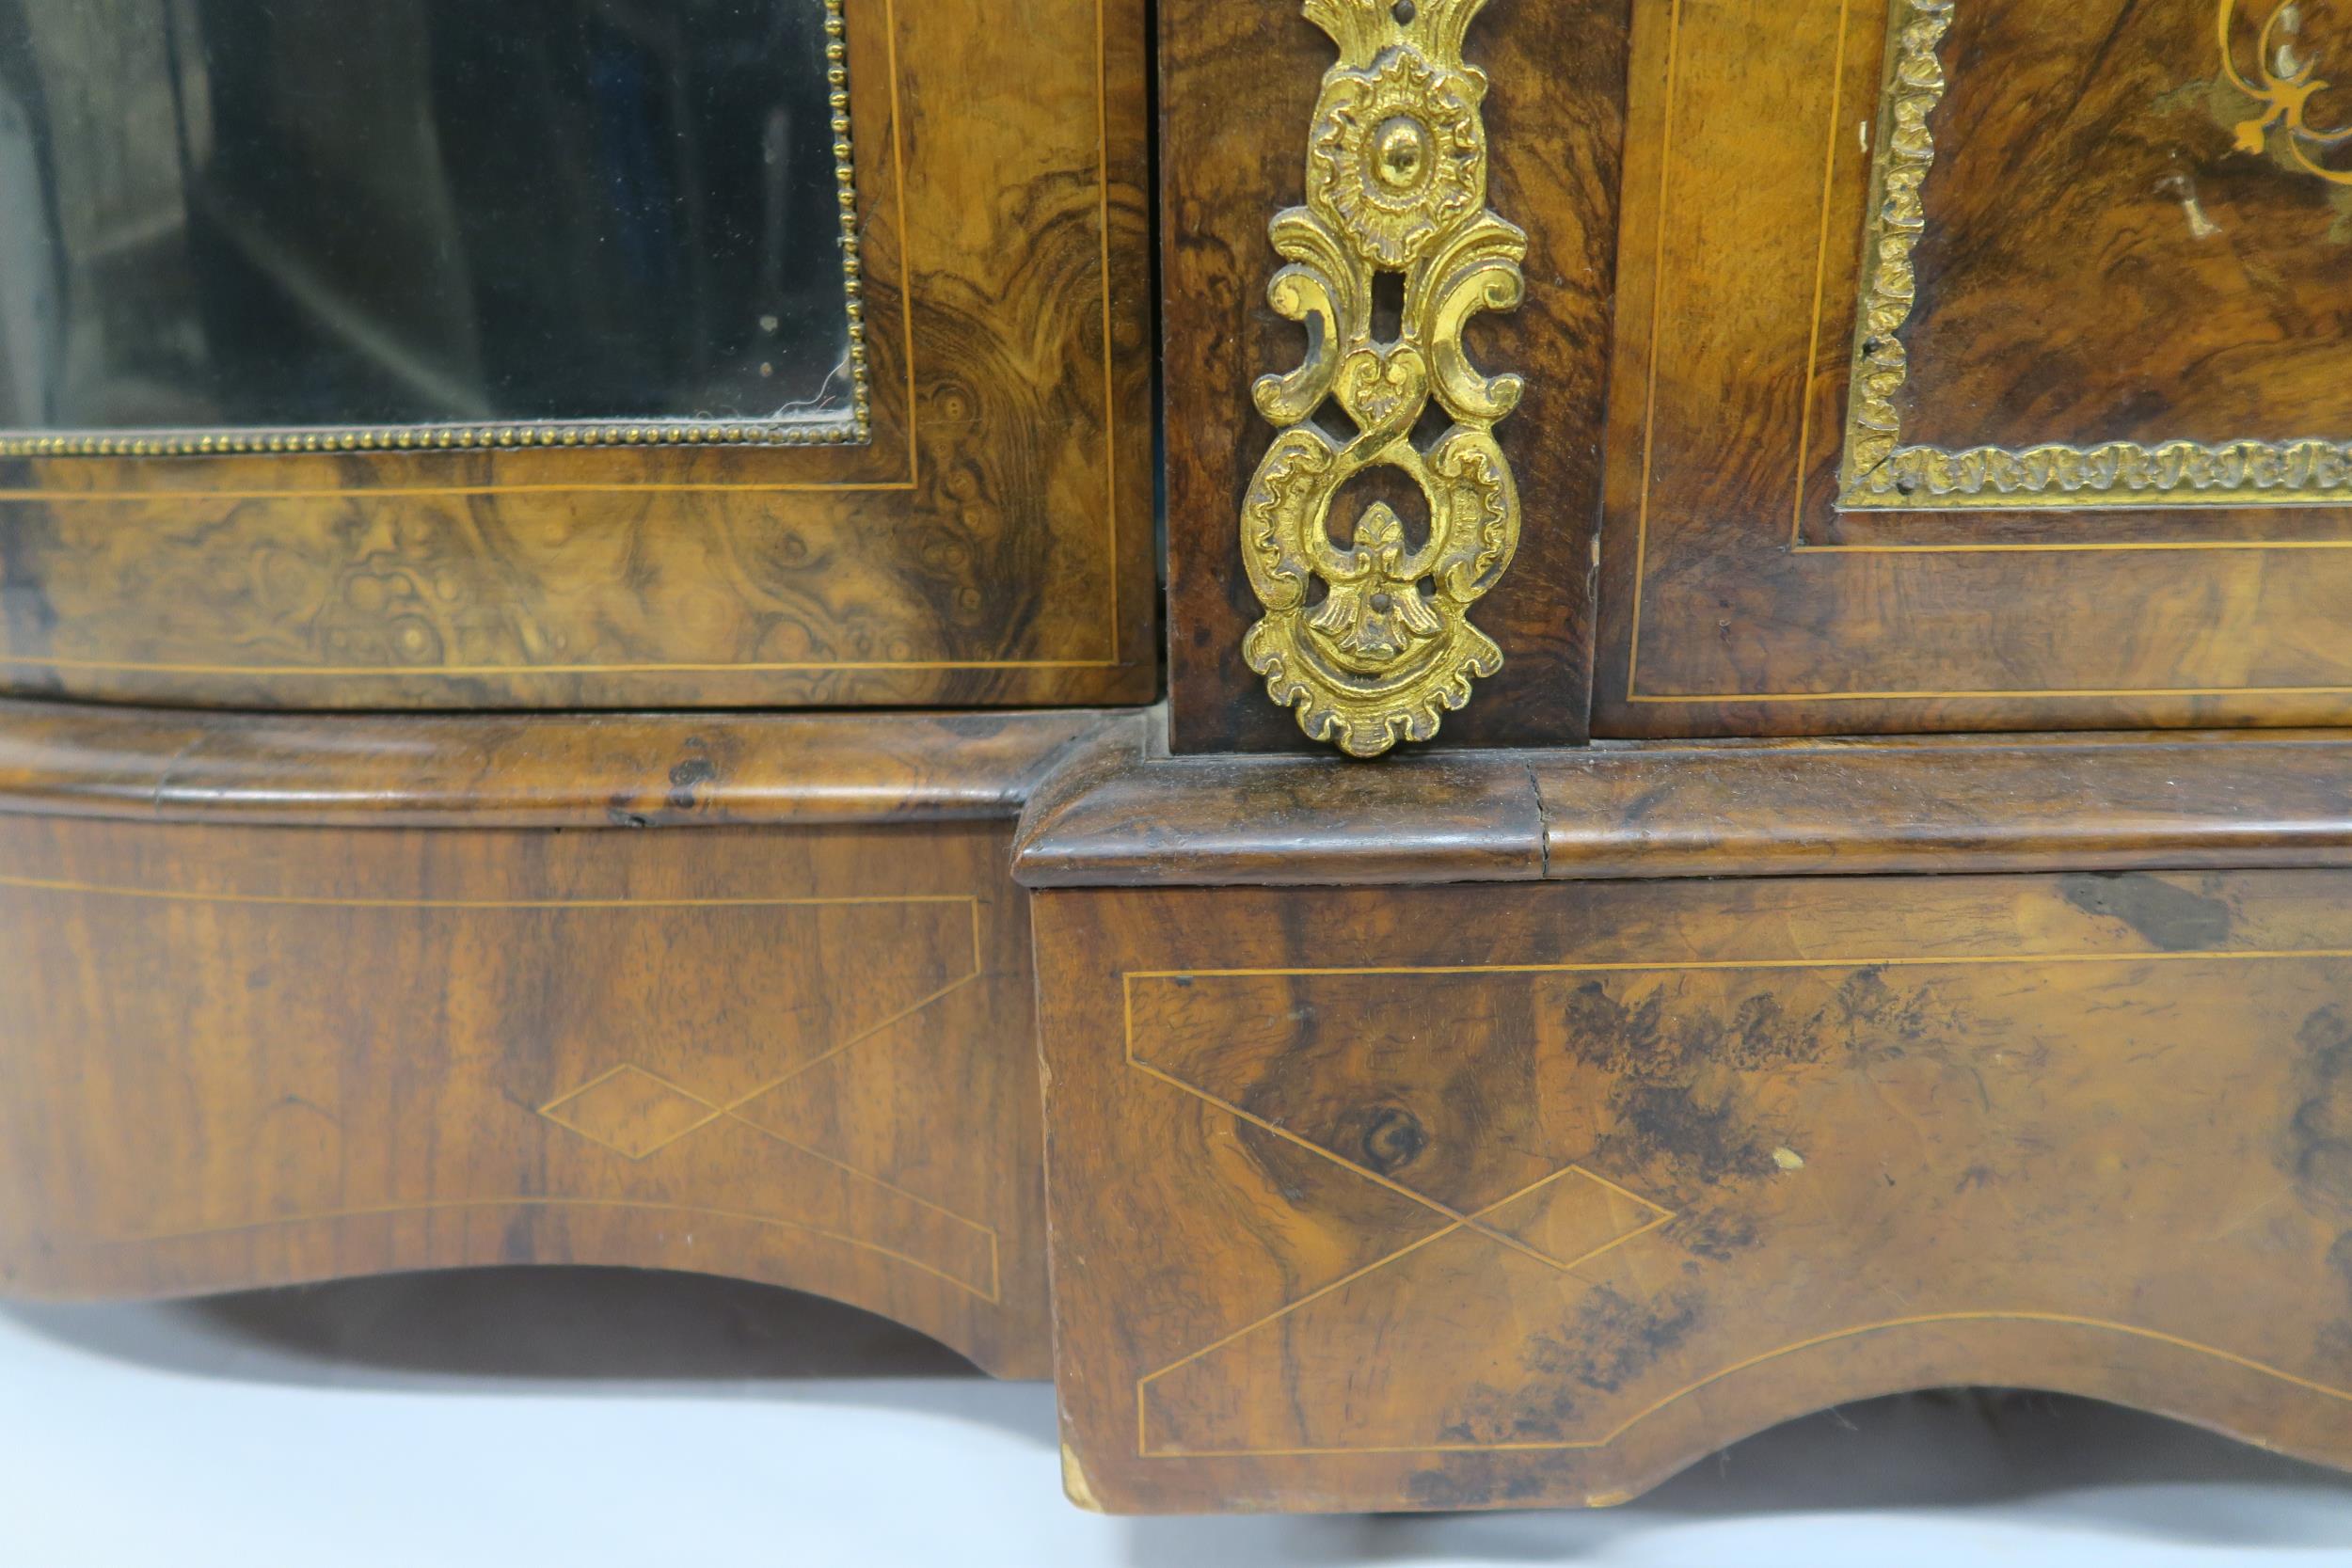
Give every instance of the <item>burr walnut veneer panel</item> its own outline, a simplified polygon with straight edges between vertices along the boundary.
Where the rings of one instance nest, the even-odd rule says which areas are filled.
[[[1925,1386],[1977,1382],[2074,1391],[2165,1413],[2342,1465],[2352,1454],[2352,879],[2321,871],[1612,883],[1477,888],[1066,890],[1038,894],[1058,1376],[1073,1494],[1112,1510],[1445,1508],[1621,1500],[1732,1439],[1824,1404]]]
[[[2343,722],[2352,712],[2352,328],[2341,294],[2352,229],[2352,171],[2312,135],[2352,119],[2341,90],[2301,100],[2281,74],[2352,56],[2352,6],[2249,0],[2095,0],[2057,8],[2016,0],[1661,0],[1635,15],[1594,708],[1598,734],[1651,736]]]
[[[0,1292],[52,1297],[153,1296],[477,1263],[585,1262],[707,1271],[814,1290],[909,1323],[1004,1375],[1041,1375],[1046,1364],[1038,1098],[1025,895],[1006,877],[1010,813],[1084,716],[705,719],[204,716],[0,703]],[[850,724],[890,731],[847,746]]]
[[[0,924],[14,959],[0,986],[0,1290],[44,1296],[163,1296],[436,1266],[583,1261],[699,1270],[811,1289],[900,1319],[1007,1374],[1043,1370],[1028,958],[1021,895],[1002,878],[1002,825],[579,834],[201,828],[0,817]]]

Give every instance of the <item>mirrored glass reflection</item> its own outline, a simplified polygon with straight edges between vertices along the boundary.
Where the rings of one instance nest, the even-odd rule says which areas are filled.
[[[0,0],[0,431],[89,432],[641,420],[780,420],[839,436],[855,391],[821,0]]]

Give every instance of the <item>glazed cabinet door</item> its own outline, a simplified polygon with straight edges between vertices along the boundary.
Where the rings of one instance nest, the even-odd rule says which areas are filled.
[[[1635,8],[1594,708],[1599,734],[1651,736],[2061,727],[2340,723],[2352,710],[2352,93],[2325,80],[2352,60],[2352,7],[2340,0],[1657,0]]]
[[[549,0],[486,8],[451,0],[195,0],[0,5],[0,689],[40,696],[319,709],[1140,702],[1154,691],[1144,22],[1136,0],[1037,0],[1016,28],[959,0]]]

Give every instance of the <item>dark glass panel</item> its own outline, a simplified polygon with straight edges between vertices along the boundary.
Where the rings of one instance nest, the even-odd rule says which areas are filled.
[[[0,0],[0,429],[78,431],[686,419],[843,421],[853,400],[822,0]]]

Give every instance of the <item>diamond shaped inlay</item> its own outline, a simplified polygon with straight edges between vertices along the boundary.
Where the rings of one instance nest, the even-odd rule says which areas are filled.
[[[542,1107],[539,1114],[633,1160],[641,1160],[721,1114],[718,1107],[633,1065],[625,1065]]]
[[[1673,1217],[1667,1210],[1579,1166],[1572,1166],[1528,1190],[1477,1213],[1474,1217],[1487,1233],[1518,1242],[1534,1255],[1565,1270]]]
[[[1586,1015],[1625,1005],[1581,975],[1499,981],[1491,972],[1296,972],[1127,975],[1125,1057],[1130,1068],[1232,1117],[1241,1181],[1258,1203],[1287,1206],[1317,1245],[1297,1252],[1312,1268],[1287,1280],[1289,1298],[1137,1380],[1137,1451],[1144,1456],[1409,1450],[1568,1441],[1610,1390],[1581,1377],[1594,1331],[1651,1309],[1641,1287],[1619,1291],[1610,1256],[1671,1224],[1675,1212],[1581,1163],[1602,1151],[1597,1117],[1612,1068],[1600,1049],[1624,1032],[1594,1025]],[[1389,1249],[1370,1259],[1322,1236],[1375,1238],[1364,1199],[1375,1194],[1422,1208],[1418,1235],[1384,1209],[1375,1235]],[[1464,1343],[1464,1305],[1475,1300],[1524,1331],[1483,1346]],[[1382,1354],[1375,1359],[1320,1354],[1376,1321]],[[1249,1426],[1255,1404],[1237,1390],[1285,1386],[1294,1398],[1267,1404],[1273,1425]],[[1342,1377],[1370,1406],[1316,1397],[1316,1377]],[[1313,1183],[1296,1174],[1302,1155],[1355,1180]],[[1317,1411],[1355,1411],[1340,1427],[1316,1427]]]

